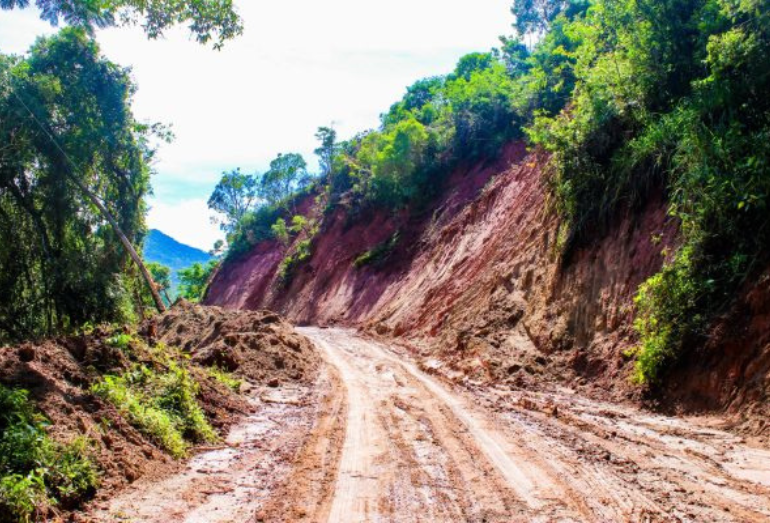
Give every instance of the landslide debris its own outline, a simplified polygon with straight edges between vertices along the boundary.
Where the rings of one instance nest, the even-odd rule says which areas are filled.
[[[164,474],[180,466],[172,456],[186,455],[196,446],[218,440],[237,419],[251,410],[247,394],[254,385],[279,386],[285,382],[312,381],[320,362],[311,345],[276,314],[266,311],[235,312],[180,301],[165,314],[147,321],[135,331],[127,327],[100,326],[87,333],[0,348],[0,384],[10,390],[26,390],[31,404],[45,419],[44,429],[51,439],[62,444],[84,437],[88,442],[88,452],[98,471],[98,490],[86,493],[97,503],[113,495],[115,491],[143,476]],[[73,513],[86,499],[80,498],[62,506],[39,507],[33,518],[42,519]],[[180,433],[185,442],[172,452],[162,430]]]

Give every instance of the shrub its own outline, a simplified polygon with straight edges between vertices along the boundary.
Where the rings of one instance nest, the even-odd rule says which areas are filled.
[[[236,393],[240,392],[241,386],[243,385],[243,381],[234,377],[233,374],[219,367],[210,367],[208,371],[209,376],[230,389]]]
[[[36,412],[28,398],[28,392],[21,389],[11,389],[0,385],[0,521],[30,521],[36,514],[43,513],[49,507],[61,503],[72,504],[78,502],[95,488],[98,482],[97,470],[91,455],[91,444],[87,438],[80,436],[66,443],[54,442],[45,431],[46,419]]]
[[[132,335],[124,333],[119,333],[114,335],[107,339],[107,344],[113,347],[120,349],[124,351],[127,350],[135,339]]]
[[[278,272],[281,282],[285,285],[290,284],[299,266],[312,255],[312,238],[307,238],[296,242],[292,253],[286,256],[279,265]]]

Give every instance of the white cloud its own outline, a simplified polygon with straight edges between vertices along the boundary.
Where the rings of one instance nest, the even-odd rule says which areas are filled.
[[[224,237],[218,226],[211,223],[212,212],[208,208],[204,199],[188,199],[173,203],[167,203],[151,200],[147,221],[149,228],[157,229],[182,243],[207,251],[211,249],[215,241]]]

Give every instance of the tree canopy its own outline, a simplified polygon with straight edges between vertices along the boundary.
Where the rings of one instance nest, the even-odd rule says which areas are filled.
[[[241,173],[240,169],[236,169],[229,172],[225,172],[215,188],[208,201],[208,207],[222,215],[220,222],[222,230],[231,233],[235,226],[254,205],[258,194],[258,181],[254,175]]]
[[[150,39],[162,36],[165,30],[174,25],[185,23],[198,42],[205,44],[213,41],[214,48],[219,48],[228,40],[242,33],[242,24],[231,0],[154,0],[149,2],[145,0],[35,0],[35,4],[40,10],[41,18],[55,26],[63,22],[71,26],[82,28],[92,34],[94,29],[118,25],[140,25]],[[7,10],[30,7],[30,0],[0,0],[0,8]]]
[[[130,101],[135,89],[128,71],[106,60],[83,29],[67,28],[55,36],[38,40],[26,58],[0,56],[0,205],[0,278],[5,295],[0,304],[0,337],[22,338],[93,321],[116,319],[131,315],[130,296],[134,270],[128,266],[126,255],[114,231],[105,222],[102,214],[72,180],[95,192],[128,236],[136,242],[144,233],[144,198],[149,190],[150,160],[153,154],[147,142],[153,128],[137,122],[130,111]]]

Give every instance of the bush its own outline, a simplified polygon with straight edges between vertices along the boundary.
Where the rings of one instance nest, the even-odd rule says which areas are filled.
[[[279,265],[278,272],[281,282],[285,285],[289,285],[293,279],[298,268],[303,262],[311,257],[312,253],[311,247],[312,245],[312,238],[307,238],[296,242],[292,253],[286,256]]]
[[[664,186],[671,204],[670,212],[680,223],[682,244],[672,261],[640,287],[636,300],[638,311],[636,327],[641,339],[638,355],[636,381],[658,383],[681,355],[704,340],[709,321],[725,309],[748,276],[770,260],[770,233],[766,228],[770,188],[770,102],[764,94],[770,87],[770,3],[766,0],[702,0],[645,2],[594,0],[586,14],[570,23],[565,30],[577,44],[573,53],[576,86],[568,112],[538,117],[529,132],[532,139],[553,153],[551,185],[567,234],[564,252],[605,232],[621,208],[632,210],[644,204],[652,187]]]
[[[37,514],[43,514],[51,505],[76,503],[92,492],[98,482],[96,466],[91,456],[91,442],[81,435],[66,443],[54,442],[45,431],[46,419],[36,412],[28,398],[28,392],[21,389],[11,389],[0,385],[0,521],[29,521]]]

